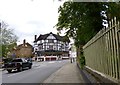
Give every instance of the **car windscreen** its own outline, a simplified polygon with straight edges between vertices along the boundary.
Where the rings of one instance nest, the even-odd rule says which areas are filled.
[[[13,62],[22,62],[22,59],[15,59],[13,60],[11,61]]]

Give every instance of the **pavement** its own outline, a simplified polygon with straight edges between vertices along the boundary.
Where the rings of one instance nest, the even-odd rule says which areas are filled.
[[[54,73],[47,78],[43,83],[85,83],[84,78],[83,80],[83,76],[80,72],[80,70],[77,65],[76,62],[70,63],[69,61],[67,64],[62,67]]]

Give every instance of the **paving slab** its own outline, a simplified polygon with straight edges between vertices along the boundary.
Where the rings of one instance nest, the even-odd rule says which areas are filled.
[[[59,69],[59,70],[54,73],[49,77],[48,76],[48,80],[47,78],[43,83],[85,83],[85,81],[83,79],[82,75],[81,75],[79,70],[75,62],[73,63],[68,63],[64,66]]]

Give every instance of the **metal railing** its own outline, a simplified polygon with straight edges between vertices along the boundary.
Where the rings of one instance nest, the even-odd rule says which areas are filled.
[[[109,23],[109,26],[106,28],[104,28],[97,33],[87,44],[83,46],[84,55],[86,60],[86,65],[91,68],[104,74],[110,76],[110,77],[115,79],[120,80],[120,25],[119,21],[115,20],[117,19],[116,18],[112,19]]]

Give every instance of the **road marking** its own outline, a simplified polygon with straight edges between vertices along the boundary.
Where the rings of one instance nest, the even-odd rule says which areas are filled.
[[[55,61],[50,61],[52,62],[47,62],[50,63],[55,63]]]

